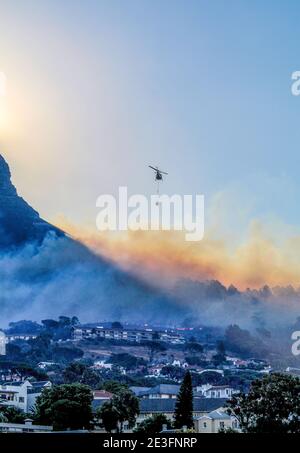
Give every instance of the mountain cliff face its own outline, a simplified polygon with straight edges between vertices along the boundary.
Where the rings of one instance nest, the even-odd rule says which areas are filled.
[[[11,181],[11,175],[9,167],[4,158],[0,155],[0,249],[15,247],[29,241],[34,241],[41,242],[49,231],[55,232],[59,236],[63,234],[61,231],[40,218],[39,214],[21,197],[17,193],[16,189]]]
[[[0,154],[0,302],[1,324],[18,319],[41,319],[49,317],[56,317],[61,314],[70,316],[77,315],[83,322],[102,319],[123,320],[159,320],[163,315],[165,320],[182,314],[180,307],[174,307],[174,300],[159,290],[148,285],[103,257],[95,254],[81,243],[42,219],[39,215],[18,193],[11,181],[10,168],[4,159]]]

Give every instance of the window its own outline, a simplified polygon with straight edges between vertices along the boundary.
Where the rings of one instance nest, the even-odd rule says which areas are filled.
[[[225,427],[225,423],[224,422],[220,422],[220,428],[224,428]]]
[[[207,428],[207,423],[205,421],[203,424],[204,429],[205,428]]]
[[[20,403],[24,403],[25,400],[24,397],[19,397],[19,401]]]

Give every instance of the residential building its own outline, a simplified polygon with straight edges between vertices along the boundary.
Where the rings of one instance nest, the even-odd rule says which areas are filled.
[[[21,340],[26,341],[37,338],[37,334],[33,334],[21,333],[19,334],[7,334],[6,337],[6,342],[9,343],[17,340]]]
[[[4,368],[0,369],[0,382],[3,381],[20,381],[22,380],[22,376],[20,372],[17,370],[13,370],[3,367]]]
[[[108,363],[107,364],[106,359],[101,359],[103,360],[98,360],[94,361],[94,363],[93,367],[96,369],[107,369],[111,370],[113,366],[113,364],[112,363]]]
[[[218,409],[206,414],[199,417],[195,417],[194,420],[195,431],[198,433],[217,433],[222,430],[231,429],[238,430],[238,422],[236,418],[227,414],[227,413],[220,409]]]
[[[292,375],[295,376],[300,376],[300,368],[292,367],[287,367],[286,370],[287,373]]]
[[[142,392],[138,395],[142,398],[153,399],[176,399],[180,389],[180,385],[160,384],[156,386]]]
[[[43,390],[48,388],[48,389],[52,387],[52,383],[49,381],[34,381],[36,382],[31,382],[31,386],[27,390],[27,408],[26,412],[30,412],[34,407],[37,397],[41,394]]]
[[[231,386],[225,385],[214,386],[209,384],[206,384],[201,386],[197,386],[196,389],[197,393],[201,396],[201,395],[206,398],[225,398],[229,399],[234,394],[239,393],[239,390],[232,388]]]
[[[140,399],[140,413],[137,419],[137,423],[141,423],[143,421],[147,418],[157,414],[164,414],[169,420],[173,420],[175,411],[176,399],[172,398],[152,398],[148,399]],[[221,399],[213,399],[199,398],[193,400],[193,417],[196,418],[206,415],[215,410],[221,410],[224,406],[227,400]]]
[[[155,366],[148,367],[148,373],[147,377],[156,377],[156,378],[161,376],[161,372],[163,367],[162,365],[153,365]]]
[[[103,390],[95,390],[93,392],[92,409],[94,413],[96,412],[98,408],[99,408],[106,402],[110,400],[113,396],[114,395],[110,392]]]
[[[130,390],[138,397],[139,397],[143,394],[151,389],[151,387],[132,386],[131,385]]]
[[[54,431],[52,426],[42,425],[35,425],[33,424],[31,419],[26,419],[24,424],[8,423],[0,423],[0,432],[3,433],[43,433],[50,432]]]
[[[96,400],[110,400],[113,396],[113,394],[112,393],[105,390],[95,390],[91,393],[93,393],[93,399]]]
[[[25,380],[26,381],[14,381],[16,382],[1,381],[0,386],[0,401],[2,405],[13,406],[21,409],[22,411],[27,412],[27,394],[28,388],[32,386],[29,381]]]
[[[138,425],[146,419],[154,415],[163,414],[171,421],[173,421],[174,417],[176,402],[176,398],[140,398],[140,412],[135,423]],[[224,407],[227,400],[219,398],[213,399],[209,398],[193,399],[193,418],[195,419],[195,423],[201,417],[209,414],[215,411],[224,411]],[[99,407],[100,407],[105,403],[106,399],[94,399],[92,403],[93,412],[95,413]]]
[[[55,362],[47,361],[42,361],[44,362],[39,362],[38,364],[38,368],[45,370],[48,368],[50,368],[56,365],[59,365]]]
[[[0,331],[0,355],[6,355],[6,336],[4,332],[2,331]]]
[[[48,388],[52,385],[50,381],[43,381],[31,382],[28,380],[23,381],[0,381],[0,401],[2,405],[17,407],[18,408],[25,412],[29,412],[35,404],[36,398],[40,395],[44,388]]]
[[[173,344],[183,344],[185,340],[183,336],[176,333],[168,330],[164,331],[159,331],[151,329],[129,329],[111,328],[107,328],[100,326],[96,327],[86,326],[87,327],[82,326],[74,328],[73,333],[73,340],[78,341],[83,339],[94,338],[101,338],[113,340],[124,340],[132,342],[137,342],[158,340]]]

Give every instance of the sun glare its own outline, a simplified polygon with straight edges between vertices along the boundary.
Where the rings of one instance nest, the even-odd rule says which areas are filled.
[[[2,72],[0,72],[0,132],[4,128],[6,120],[6,77],[4,73]]]

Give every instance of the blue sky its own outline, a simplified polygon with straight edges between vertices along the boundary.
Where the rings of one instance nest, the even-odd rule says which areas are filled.
[[[61,212],[74,222],[93,225],[95,218],[95,199],[102,193],[114,193],[120,185],[127,185],[132,193],[151,193],[155,188],[148,164],[158,165],[170,172],[163,187],[167,193],[203,193],[207,200],[207,211],[221,230],[242,233],[254,218],[267,223],[287,224],[298,230],[300,219],[298,200],[300,196],[299,172],[300,114],[300,97],[291,96],[291,73],[300,69],[299,43],[300,39],[300,5],[298,1],[194,0],[183,1],[173,0],[40,1],[2,0],[0,22],[0,71],[4,71],[8,80],[7,106],[9,119],[7,128],[0,138],[2,152],[10,161],[19,190],[44,216],[51,219]]]

